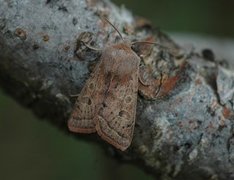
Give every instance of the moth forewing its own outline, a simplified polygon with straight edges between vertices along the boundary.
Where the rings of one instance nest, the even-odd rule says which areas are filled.
[[[138,84],[139,70],[140,58],[132,50],[129,43],[118,43],[104,49],[100,58],[100,61],[84,86],[76,101],[74,109],[68,123],[69,130],[73,132],[82,133],[92,133],[96,131],[102,139],[106,141],[122,151],[126,150],[130,145],[132,141],[135,122],[136,106],[137,102]]]
[[[135,121],[136,107],[137,101],[138,81],[140,58],[131,50],[130,46],[122,43],[106,48],[103,53],[105,55],[101,57],[104,65],[108,65],[105,70],[105,82],[106,88],[105,88],[103,101],[100,108],[95,117],[96,127],[97,132],[101,137],[103,139],[117,148],[123,151],[127,149],[130,145],[132,140]],[[115,51],[115,53],[111,53],[111,51]],[[111,65],[109,65],[112,59]]]
[[[104,82],[103,69],[103,63],[101,59],[100,61],[89,78],[85,84],[78,97],[69,120],[68,121],[68,127],[70,131],[80,133],[91,133],[96,132],[96,128],[95,127],[96,125],[94,119],[99,107],[98,105],[102,102],[104,89],[103,89],[105,81]]]

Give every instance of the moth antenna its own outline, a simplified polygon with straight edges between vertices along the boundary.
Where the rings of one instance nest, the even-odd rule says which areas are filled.
[[[145,41],[134,41],[136,42],[132,42],[132,45],[139,43],[153,44],[156,45],[163,46],[160,44],[155,42]]]
[[[121,34],[117,28],[106,18],[104,17],[100,17],[101,19],[109,23],[116,31],[119,35],[122,40],[124,41],[124,40]]]
[[[132,42],[132,45],[139,43],[143,43],[150,44],[157,45],[165,49],[171,49],[160,44],[155,42],[145,41],[134,41],[136,42]]]

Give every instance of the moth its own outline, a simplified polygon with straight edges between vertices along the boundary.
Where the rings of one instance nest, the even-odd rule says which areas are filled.
[[[131,49],[132,43],[123,39],[119,31],[106,19],[105,19],[118,33],[122,40],[121,42],[106,46],[102,51],[100,61],[96,66],[77,98],[73,111],[68,122],[68,127],[70,131],[77,133],[97,133],[101,138],[118,149],[124,151],[129,147],[132,141],[134,129],[135,121],[138,90],[139,66],[141,61],[139,56]]]

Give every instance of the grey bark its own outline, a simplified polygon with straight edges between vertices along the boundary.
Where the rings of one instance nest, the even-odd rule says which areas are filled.
[[[83,32],[92,32],[94,36],[93,45],[97,47],[104,47],[105,38],[112,29],[100,26],[97,14],[105,14],[121,31],[126,24],[132,24],[137,22],[128,10],[119,8],[107,1],[61,0],[34,1],[0,0],[0,82],[1,88],[23,105],[28,107],[40,117],[46,119],[69,134],[67,130],[66,123],[73,106],[75,99],[70,97],[71,94],[77,94],[90,74],[89,65],[99,61],[96,52],[86,50],[83,57],[77,57],[75,52],[77,47],[77,38]],[[159,179],[234,179],[234,121],[233,114],[234,74],[231,63],[213,56],[211,52],[201,54],[194,51],[188,52],[187,62],[190,66],[186,71],[187,80],[176,91],[165,98],[153,100],[148,100],[139,95],[138,101],[136,125],[132,145],[126,152],[120,152],[103,142],[98,140],[98,136],[92,136],[92,141],[97,141],[106,148],[112,148],[117,158],[131,162],[140,161],[141,167],[151,172]],[[135,39],[141,39],[153,32],[154,36],[160,39],[160,43],[169,47],[178,46],[166,36],[157,30],[149,31],[146,25],[135,33]],[[81,136],[88,140],[89,136]],[[134,39],[131,35],[127,37]],[[78,133],[76,137],[81,138]]]

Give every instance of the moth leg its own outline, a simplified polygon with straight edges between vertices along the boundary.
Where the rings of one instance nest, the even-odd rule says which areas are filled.
[[[138,80],[139,78],[140,83],[145,86],[149,86],[150,85],[150,81],[148,79],[148,73],[145,71],[144,71],[143,67],[142,69],[140,68],[141,69],[139,75]]]
[[[86,47],[92,50],[99,51],[100,51],[101,53],[102,49],[93,47],[86,43],[82,41]]]
[[[70,94],[69,96],[74,98],[79,96],[79,94]]]
[[[163,76],[160,72],[160,77],[154,78],[147,68],[143,67],[141,67],[139,73],[140,71],[139,75],[138,80],[139,78],[139,85],[138,90],[142,96],[143,95],[146,99],[156,99],[161,89],[162,82],[163,78]]]
[[[147,86],[151,85],[150,84],[150,82],[146,81],[145,82],[143,78],[139,76],[139,81],[142,85]]]

